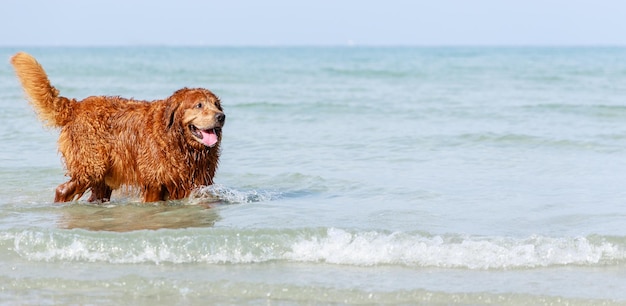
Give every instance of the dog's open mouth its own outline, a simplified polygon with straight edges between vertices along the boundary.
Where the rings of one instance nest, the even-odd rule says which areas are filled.
[[[217,127],[208,129],[200,129],[194,125],[189,125],[192,135],[199,141],[203,144],[208,147],[212,147],[216,145],[219,139],[219,133],[221,132],[221,128]]]

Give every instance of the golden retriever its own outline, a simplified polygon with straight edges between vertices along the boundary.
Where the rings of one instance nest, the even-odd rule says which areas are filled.
[[[112,191],[123,186],[140,189],[143,202],[150,202],[186,198],[196,187],[211,185],[217,168],[225,116],[219,98],[207,89],[197,88],[193,89],[185,88],[179,90],[166,99],[147,102],[113,96],[92,96],[80,101],[60,96],[58,90],[51,85],[45,72],[39,63],[30,54],[19,52],[11,58],[11,62],[29,100],[41,119],[49,126],[61,128],[58,144],[70,179],[56,188],[55,202],[65,202],[80,198],[87,190],[92,190],[88,201],[106,202],[110,200]]]

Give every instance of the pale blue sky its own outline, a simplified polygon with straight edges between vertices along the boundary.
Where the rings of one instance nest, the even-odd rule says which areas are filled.
[[[626,0],[521,0],[517,1],[495,0],[383,0],[379,1],[333,0],[300,1],[278,0],[250,1],[239,0],[225,1],[178,0],[173,1],[147,0],[2,0],[0,4],[0,46],[116,45],[358,45],[626,45]]]

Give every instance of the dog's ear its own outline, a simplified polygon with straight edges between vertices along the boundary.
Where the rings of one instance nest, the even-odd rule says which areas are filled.
[[[175,92],[166,100],[167,105],[166,106],[164,117],[166,127],[169,131],[172,127],[176,122],[176,116],[177,110],[184,102],[184,93],[189,89],[185,88],[180,89]]]
[[[176,112],[180,104],[176,101],[172,99],[171,99],[166,102],[168,103],[165,110],[164,117],[166,127],[169,131],[175,122]]]

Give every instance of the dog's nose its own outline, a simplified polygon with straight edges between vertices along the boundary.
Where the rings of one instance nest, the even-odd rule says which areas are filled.
[[[225,122],[225,117],[226,117],[224,113],[217,113],[215,117],[218,122],[222,124]]]

